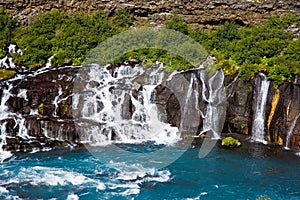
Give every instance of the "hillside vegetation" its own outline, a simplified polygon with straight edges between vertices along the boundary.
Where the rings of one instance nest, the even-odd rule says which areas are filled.
[[[234,21],[227,21],[212,30],[205,30],[198,27],[187,24],[184,20],[174,13],[164,25],[165,28],[173,29],[189,36],[204,46],[209,53],[217,58],[217,67],[222,67],[226,75],[230,75],[240,73],[240,77],[245,80],[253,78],[255,74],[260,71],[265,72],[269,78],[273,80],[275,87],[286,81],[291,81],[293,75],[300,74],[300,40],[294,39],[295,36],[287,30],[290,26],[300,27],[300,18],[290,14],[280,18],[272,17],[262,24],[250,26],[243,26],[239,25]],[[12,19],[9,15],[0,9],[0,57],[4,57],[7,52],[6,47],[11,43],[15,43],[24,51],[22,55],[14,54],[13,58],[17,65],[29,68],[38,68],[44,65],[50,56],[54,56],[51,62],[53,67],[58,67],[64,65],[81,65],[90,51],[100,43],[110,37],[126,30],[134,24],[133,18],[131,13],[125,10],[117,10],[114,15],[109,17],[99,10],[90,15],[83,13],[76,13],[71,15],[54,9],[49,12],[42,14],[34,21],[27,26],[23,27],[16,27],[16,21]],[[128,59],[136,59],[145,64],[151,64],[158,60],[166,64],[169,70],[178,70],[187,69],[193,67],[192,65],[179,56],[163,50],[157,49],[141,49],[136,51],[131,51],[114,61],[114,63],[119,63]]]

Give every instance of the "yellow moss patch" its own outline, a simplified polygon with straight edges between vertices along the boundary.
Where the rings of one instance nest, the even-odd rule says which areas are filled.
[[[272,120],[274,114],[278,103],[280,98],[280,91],[281,90],[277,89],[273,97],[271,106],[271,110],[270,114],[268,118],[267,124],[268,132],[268,139],[270,142],[271,137],[270,139],[270,124]]]
[[[278,139],[277,144],[281,146],[283,145],[283,139],[280,137],[278,137]]]
[[[8,70],[0,69],[0,80],[3,80],[8,79],[13,77],[16,73],[14,70]]]
[[[221,146],[222,145],[224,147],[239,147],[241,145],[240,141],[232,137],[227,137],[223,139],[222,140]]]

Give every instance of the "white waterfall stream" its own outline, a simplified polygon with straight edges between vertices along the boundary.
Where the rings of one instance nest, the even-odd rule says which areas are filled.
[[[265,114],[267,98],[270,82],[264,73],[259,73],[259,76],[261,80],[261,84],[256,98],[256,106],[254,112],[254,117],[252,129],[252,138],[251,136],[252,141],[259,142],[266,144],[267,142],[265,139]]]
[[[8,85],[10,86],[8,88],[3,90],[2,98],[1,99],[0,110],[1,116],[0,120],[1,124],[1,127],[0,132],[1,130],[0,139],[0,163],[12,156],[12,155],[9,151],[5,151],[3,148],[5,144],[6,146],[6,138],[7,134],[6,127],[7,122],[5,121],[9,116],[9,110],[6,104],[7,101],[11,95],[10,90],[12,89],[12,85]]]
[[[200,134],[207,132],[209,133],[211,137],[215,139],[219,139],[221,132],[223,128],[226,112],[226,102],[227,98],[225,89],[224,84],[224,74],[222,70],[217,70],[214,75],[210,78],[205,70],[200,70],[200,77],[202,84],[202,100],[207,103],[205,115],[203,115],[203,129]]]
[[[291,124],[290,128],[287,134],[286,141],[285,149],[290,149],[291,143],[290,145],[291,141],[291,138],[295,127],[298,120],[300,116],[300,114],[298,114],[294,119],[292,123]]]
[[[8,81],[3,83],[1,88],[2,92],[0,108],[0,114],[1,112],[0,119],[0,163],[8,159],[13,155],[10,151],[6,151],[5,147],[7,144],[7,138],[12,137],[9,134],[7,127],[9,120],[13,120],[14,126],[10,128],[12,128],[17,132],[13,133],[18,137],[27,140],[35,137],[33,137],[28,135],[28,128],[26,122],[26,120],[22,114],[17,112],[17,113],[12,112],[7,105],[7,103],[10,97],[19,98],[23,99],[24,101],[28,101],[27,93],[27,89],[21,89],[15,94],[11,93],[14,86],[13,83],[14,81],[23,80],[29,77],[34,77],[40,74],[47,72],[51,66],[50,62],[52,58],[51,56],[48,60],[46,66],[30,74],[26,74],[18,75],[14,77]],[[6,69],[14,69],[18,67],[13,63],[12,58],[12,54],[17,53],[22,54],[21,50],[16,48],[16,45],[11,44],[8,48],[8,52],[11,56],[6,56],[0,60],[0,67]],[[38,110],[31,110],[29,115],[38,115]]]
[[[118,142],[127,143],[132,143],[147,141],[153,141],[158,144],[164,143],[173,143],[179,139],[179,132],[177,127],[171,127],[171,125],[161,121],[158,109],[154,101],[155,95],[155,87],[161,83],[164,73],[158,73],[158,69],[154,69],[146,74],[146,79],[148,83],[142,86],[135,98],[133,94],[134,88],[132,81],[137,74],[143,74],[144,70],[140,67],[122,66],[114,70],[113,77],[107,68],[96,66],[92,66],[88,75],[89,82],[82,93],[84,99],[81,112],[82,117],[78,120],[83,122],[76,123],[79,125],[78,129],[83,129],[81,133],[81,140],[90,143],[97,145],[101,145],[109,143],[114,139]],[[74,95],[75,102],[79,102],[78,95]],[[132,102],[132,108],[128,108],[128,101]],[[78,105],[73,105],[73,109],[79,107]],[[88,119],[89,125],[86,124]],[[128,114],[132,111],[132,115]]]

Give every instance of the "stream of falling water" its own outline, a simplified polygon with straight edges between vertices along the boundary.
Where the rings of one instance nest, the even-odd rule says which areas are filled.
[[[8,151],[3,150],[3,147],[6,143],[6,138],[7,134],[6,127],[7,122],[5,121],[9,116],[9,111],[7,105],[6,107],[6,103],[10,96],[10,90],[12,89],[12,85],[11,85],[7,88],[9,89],[4,89],[2,95],[0,109],[1,117],[0,122],[1,120],[1,127],[0,132],[1,130],[0,139],[1,139],[0,144],[0,163],[12,156],[12,154]]]
[[[293,131],[295,127],[299,117],[300,117],[300,114],[298,114],[294,119],[287,134],[286,141],[285,149],[290,149],[290,147],[291,145],[290,146],[291,139],[293,132]]]
[[[51,56],[48,61],[44,67],[38,70],[31,74],[26,74],[20,75],[20,74],[1,84],[2,92],[0,108],[0,114],[1,112],[0,121],[0,163],[10,158],[13,154],[9,151],[5,150],[5,147],[7,143],[7,137],[11,137],[7,126],[9,120],[13,120],[14,127],[12,127],[16,132],[16,136],[23,139],[27,140],[34,137],[28,136],[28,129],[26,126],[26,121],[23,115],[19,113],[15,113],[11,111],[7,105],[7,103],[10,97],[19,98],[23,99],[24,101],[28,101],[27,94],[27,89],[19,89],[18,93],[14,94],[11,92],[14,86],[13,83],[15,81],[22,80],[27,77],[33,77],[37,75],[48,71],[51,66],[50,62],[52,58]],[[23,54],[21,50],[16,48],[16,45],[11,44],[8,48],[8,51],[10,55],[0,59],[0,67],[6,69],[14,69],[18,67],[13,63],[12,58],[13,53]],[[37,110],[30,109],[30,115],[38,115]]]
[[[259,75],[261,82],[260,88],[256,98],[256,106],[254,112],[254,117],[252,129],[252,138],[251,136],[252,141],[259,142],[263,142],[261,143],[267,144],[267,142],[265,139],[265,114],[267,98],[270,82],[264,73],[259,73]]]
[[[206,112],[204,116],[203,123],[203,129],[200,134],[207,132],[209,133],[211,137],[215,139],[219,139],[224,123],[226,112],[226,102],[227,98],[226,93],[224,86],[224,74],[222,70],[217,70],[214,75],[210,78],[205,70],[200,70],[200,77],[202,84],[202,100],[207,103]]]
[[[177,127],[171,127],[171,125],[161,121],[159,112],[157,106],[154,101],[155,97],[155,87],[161,83],[164,73],[159,73],[158,69],[154,68],[146,73],[142,68],[137,66],[133,68],[129,66],[122,66],[111,73],[106,67],[90,66],[88,76],[88,82],[80,95],[83,96],[82,106],[73,105],[73,108],[82,107],[81,116],[79,120],[77,129],[81,130],[81,141],[96,145],[101,145],[109,143],[115,140],[124,143],[138,143],[146,141],[153,141],[158,144],[173,143],[181,138]],[[141,86],[137,93],[137,97],[133,95],[134,89],[134,84],[132,80],[139,74],[146,74],[144,78],[148,83]],[[78,95],[74,95],[74,100],[79,103],[78,99]]]

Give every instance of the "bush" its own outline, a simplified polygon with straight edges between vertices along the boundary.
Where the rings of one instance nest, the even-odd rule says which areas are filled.
[[[133,14],[127,10],[125,9],[118,9],[120,10],[116,10],[113,16],[113,23],[117,25],[118,27],[125,28],[125,29],[129,28],[129,26],[133,25]]]
[[[205,33],[202,31],[192,31],[192,37],[197,39],[197,41],[202,41],[209,52],[217,57],[219,67],[222,67],[227,75],[234,74],[239,71],[243,80],[248,80],[253,78],[255,74],[261,71],[267,73],[269,78],[273,81],[274,86],[277,87],[284,82],[292,80],[292,75],[299,74],[300,72],[300,40],[293,40],[294,36],[285,30],[292,24],[300,27],[299,21],[300,17],[290,14],[289,14],[281,18],[273,17],[261,24],[257,25],[240,27],[234,22],[226,22],[215,29]]]
[[[12,17],[1,8],[0,9],[0,57],[2,57],[4,56],[6,52],[5,50],[8,45],[12,43],[13,33],[12,33],[16,25],[16,20],[12,19]]]
[[[23,55],[16,55],[15,60],[19,65],[23,65],[27,67],[39,66],[44,65],[49,57],[53,55],[52,64],[55,66],[60,66],[66,64],[81,64],[90,50],[94,48],[101,42],[107,38],[117,33],[117,28],[110,22],[105,14],[101,12],[96,12],[91,15],[89,15],[82,13],[78,13],[71,15],[54,9],[40,16],[27,27],[24,27],[19,30],[16,38],[19,46],[23,51]]]
[[[165,28],[170,29],[174,29],[172,30],[178,31],[184,34],[188,34],[188,26],[187,24],[182,17],[178,16],[176,13],[172,13],[172,14],[169,20],[167,20],[165,24]]]

